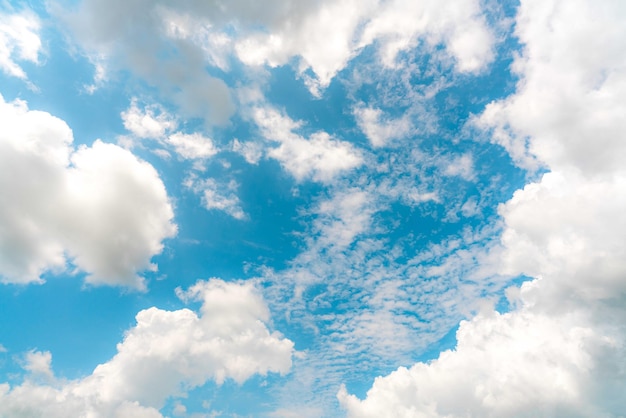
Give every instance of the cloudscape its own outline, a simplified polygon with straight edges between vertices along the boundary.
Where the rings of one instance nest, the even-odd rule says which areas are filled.
[[[626,130],[626,3],[620,0],[230,0],[74,0],[26,1],[0,0],[0,418],[315,417],[385,418],[550,417],[617,418],[626,414]]]

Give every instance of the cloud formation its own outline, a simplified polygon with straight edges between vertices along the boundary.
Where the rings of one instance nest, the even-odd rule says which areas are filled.
[[[253,110],[253,117],[262,134],[266,139],[278,142],[279,146],[268,151],[268,155],[278,161],[298,181],[309,179],[324,182],[328,182],[343,172],[357,167],[362,164],[362,157],[357,149],[350,143],[332,138],[328,133],[321,131],[313,133],[309,138],[305,138],[293,131],[301,127],[302,123],[291,120],[289,117],[270,107],[259,107]]]
[[[504,314],[488,310],[461,324],[457,334],[457,346],[430,363],[419,363],[378,378],[363,401],[341,389],[338,398],[350,416],[460,417],[465,416],[506,417],[511,416],[615,417],[624,412],[623,392],[626,370],[621,366],[626,359],[626,330],[619,319],[624,313],[626,261],[626,192],[623,162],[625,126],[621,115],[624,105],[623,82],[626,76],[623,21],[626,10],[616,1],[591,2],[582,0],[572,2],[523,0],[517,12],[516,34],[525,47],[512,67],[521,77],[514,95],[489,105],[477,123],[492,130],[494,141],[504,146],[518,165],[534,170],[540,167],[551,170],[519,191],[498,209],[504,224],[499,252],[501,272],[514,277],[523,274],[536,278],[507,292],[513,309]]]
[[[39,35],[41,25],[38,17],[30,11],[26,10],[18,13],[6,13],[0,12],[0,70],[6,74],[23,79],[28,77],[17,61],[28,61],[34,63],[38,63],[42,45]]]
[[[186,291],[179,290],[178,294],[184,301],[201,301],[200,314],[188,309],[168,311],[153,307],[139,312],[136,317],[136,325],[126,331],[123,341],[117,345],[117,353],[111,360],[96,367],[92,374],[82,379],[67,381],[54,378],[50,369],[51,355],[47,352],[32,352],[27,354],[26,370],[30,372],[22,384],[11,387],[8,383],[0,384],[0,416],[40,416],[53,417],[82,416],[115,417],[162,417],[159,410],[168,398],[182,396],[189,390],[202,385],[210,379],[221,385],[227,378],[242,383],[255,374],[265,375],[270,372],[285,374],[291,369],[293,343],[277,332],[270,332],[266,325],[270,320],[269,311],[264,301],[251,283],[227,283],[218,279],[198,282]],[[35,378],[42,375],[51,378],[51,382],[44,384]]]
[[[0,115],[4,122],[0,137],[0,164],[3,168],[0,179],[0,273],[3,282],[21,283],[42,282],[41,275],[48,271],[57,272],[66,270],[68,261],[89,274],[86,279],[87,283],[125,286],[141,290],[145,289],[144,279],[138,275],[141,271],[157,269],[149,260],[163,250],[163,239],[174,236],[177,228],[173,223],[173,211],[163,184],[154,168],[120,147],[97,140],[91,147],[84,146],[74,149],[72,132],[65,122],[45,112],[29,110],[24,101],[5,102],[0,96]]]
[[[63,16],[82,45],[100,65],[103,60],[113,67],[130,68],[134,73],[160,88],[165,95],[172,97],[186,114],[205,118],[214,123],[224,123],[235,109],[226,82],[204,71],[207,64],[224,71],[236,60],[248,66],[281,66],[295,61],[297,71],[312,93],[317,96],[348,63],[366,47],[380,41],[385,62],[391,65],[398,53],[413,48],[423,39],[432,49],[444,44],[448,56],[452,57],[457,69],[462,72],[478,71],[491,61],[494,40],[477,0],[465,0],[452,6],[434,1],[415,2],[402,0],[386,2],[376,0],[272,1],[257,5],[241,0],[220,4],[192,1],[171,4],[167,2],[139,0],[112,3],[99,0],[85,0],[72,12],[56,9],[57,14]]]

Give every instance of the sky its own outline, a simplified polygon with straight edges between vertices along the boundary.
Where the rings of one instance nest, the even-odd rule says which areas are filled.
[[[626,57],[626,3],[620,0],[270,0],[262,2],[204,0],[0,0],[0,418],[313,417],[621,417],[626,409]]]

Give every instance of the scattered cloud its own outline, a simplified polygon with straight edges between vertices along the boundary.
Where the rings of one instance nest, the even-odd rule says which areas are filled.
[[[450,55],[455,58],[457,69],[462,72],[473,72],[481,70],[492,61],[494,38],[485,20],[479,0],[465,0],[451,4],[431,0],[417,2],[409,0],[395,0],[382,3],[365,26],[361,41],[361,45],[368,45],[379,39],[381,44],[380,51],[384,63],[391,68],[396,66],[395,60],[399,52],[415,48],[423,39],[432,47],[443,44]]]
[[[39,34],[41,26],[40,20],[35,14],[28,10],[23,10],[22,12],[10,13],[0,11],[0,70],[8,75],[26,80],[27,75],[17,62],[21,61],[27,61],[37,64],[42,47],[41,40]]]
[[[176,129],[178,124],[176,120],[164,110],[161,106],[157,105],[147,106],[143,109],[139,108],[137,98],[131,99],[131,106],[126,110],[121,113],[122,120],[125,128],[135,136],[142,139],[147,138],[154,139],[158,139],[166,136],[166,134]]]
[[[623,119],[616,115],[623,106],[621,87],[626,72],[621,20],[625,10],[615,2],[596,3],[582,0],[568,3],[522,1],[516,17],[516,33],[525,48],[512,67],[520,76],[516,92],[504,100],[491,103],[477,120],[479,126],[491,129],[493,141],[503,146],[520,166],[534,171],[540,167],[550,171],[516,192],[510,200],[500,206],[499,213],[504,223],[500,244],[491,250],[496,269],[508,276],[528,275],[536,279],[507,290],[512,311],[501,314],[489,308],[459,326],[456,349],[442,352],[437,360],[400,369],[377,379],[362,401],[342,387],[337,396],[350,416],[497,416],[618,416],[624,409],[623,393],[626,370],[620,366],[626,357],[626,330],[618,319],[623,313],[626,246],[622,238],[626,232],[626,200],[623,163]]]
[[[294,132],[301,127],[303,123],[293,121],[289,117],[270,107],[259,107],[253,110],[253,118],[265,138],[279,143],[279,146],[268,151],[268,156],[280,162],[283,167],[299,181],[310,179],[323,182],[329,182],[342,172],[355,168],[362,164],[362,158],[359,151],[350,143],[334,139],[328,133],[321,131],[313,133],[309,138],[305,138]]]
[[[140,311],[136,317],[137,324],[126,332],[123,341],[117,345],[117,354],[107,362],[97,366],[91,375],[75,380],[54,379],[50,370],[51,356],[49,352],[31,352],[27,354],[26,370],[50,377],[53,381],[45,385],[26,378],[25,382],[12,387],[7,383],[0,384],[0,412],[3,416],[32,415],[45,415],[51,417],[80,416],[163,417],[158,411],[168,398],[184,396],[186,391],[202,385],[210,379],[221,385],[228,378],[241,384],[255,374],[265,375],[270,372],[284,374],[291,369],[293,343],[277,332],[270,332],[266,324],[270,321],[269,312],[264,301],[251,283],[227,283],[217,278],[199,282],[185,291],[179,289],[178,294],[184,301],[201,301],[200,314],[188,309],[166,311],[154,307]]]
[[[443,44],[461,72],[480,71],[492,60],[494,39],[486,23],[478,1],[466,0],[453,7],[435,1],[413,2],[402,0],[383,2],[376,0],[302,1],[295,4],[272,1],[261,8],[244,1],[232,1],[227,5],[206,5],[196,2],[172,5],[162,1],[152,2],[117,3],[119,14],[107,11],[109,4],[100,0],[85,0],[71,13],[56,6],[55,12],[64,18],[84,48],[93,56],[104,56],[118,67],[127,68],[160,88],[164,94],[172,97],[187,114],[206,118],[213,123],[224,123],[234,111],[230,90],[223,80],[209,75],[203,70],[206,63],[223,71],[230,68],[230,61],[236,59],[248,66],[279,66],[294,62],[298,73],[314,96],[319,96],[336,75],[365,47],[380,41],[385,62],[392,63],[398,52],[413,49],[423,38],[433,47]]]
[[[183,159],[196,160],[208,159],[219,151],[211,139],[197,132],[191,133],[185,133],[177,130],[179,121],[161,106],[157,104],[145,106],[142,110],[138,105],[138,100],[133,98],[129,109],[122,111],[121,116],[125,127],[134,137],[121,137],[119,142],[132,148],[136,143],[136,139],[150,139],[155,140],[165,148],[170,148]],[[158,149],[153,152],[162,152],[167,150]]]
[[[411,131],[411,124],[406,116],[398,119],[389,119],[384,117],[382,111],[379,109],[368,107],[358,107],[354,112],[359,126],[370,142],[375,147],[380,147],[385,145],[391,140],[405,136]]]
[[[215,155],[218,151],[212,140],[198,133],[188,134],[177,132],[167,137],[167,143],[173,146],[177,154],[187,159],[205,159]]]

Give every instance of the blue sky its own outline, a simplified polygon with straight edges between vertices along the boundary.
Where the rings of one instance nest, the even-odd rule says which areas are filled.
[[[232,2],[131,0],[38,1],[0,1],[0,417],[520,417],[618,417],[626,408],[622,394],[626,390],[624,306],[626,287],[626,117],[626,9],[619,1],[367,0]]]

